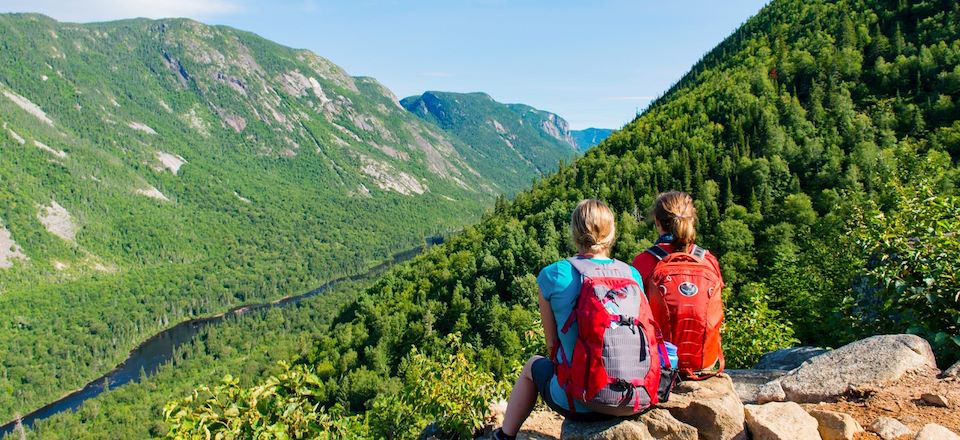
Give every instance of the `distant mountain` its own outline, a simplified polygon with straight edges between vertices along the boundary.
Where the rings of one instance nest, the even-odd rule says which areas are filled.
[[[557,158],[572,156],[573,150],[555,144],[527,145],[519,141],[511,163],[485,146],[469,145],[404,110],[390,91],[373,79],[353,77],[329,61],[308,51],[284,47],[247,32],[180,19],[154,21],[142,19],[92,24],[67,24],[36,14],[0,14],[0,285],[0,310],[18,322],[0,329],[0,389],[17,391],[0,393],[0,421],[9,420],[15,411],[25,412],[107,371],[147,335],[181,320],[309,289],[332,277],[359,272],[429,234],[455,229],[478,217],[497,195],[528,187],[531,177],[555,168]],[[526,164],[501,175],[502,163]]]
[[[403,107],[423,119],[436,125],[472,148],[476,156],[488,158],[476,164],[481,174],[495,176],[508,186],[528,185],[530,174],[545,174],[556,170],[558,161],[571,159],[576,152],[567,122],[555,114],[520,104],[504,104],[496,101],[484,93],[460,93],[428,91],[421,95],[404,98],[400,102]]]
[[[571,130],[570,133],[574,141],[574,145],[579,151],[583,152],[598,144],[612,134],[614,130],[610,129],[592,128],[588,128],[583,130]]]

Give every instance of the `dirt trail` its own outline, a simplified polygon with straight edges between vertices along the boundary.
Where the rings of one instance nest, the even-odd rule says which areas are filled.
[[[875,390],[871,390],[860,396],[851,396],[834,403],[804,404],[805,409],[823,409],[851,414],[865,429],[880,416],[892,417],[902,422],[915,433],[926,424],[935,423],[943,426],[956,433],[960,433],[960,380],[939,380],[931,376],[919,374],[910,374],[895,382]],[[924,393],[944,395],[953,407],[945,408],[928,405],[919,398]],[[860,435],[857,439],[868,440],[881,439],[876,434],[868,432]]]

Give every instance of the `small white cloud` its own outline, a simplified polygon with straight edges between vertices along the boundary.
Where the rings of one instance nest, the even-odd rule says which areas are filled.
[[[448,72],[436,71],[431,71],[429,72],[422,72],[421,75],[427,77],[446,78],[451,77],[454,75]]]
[[[605,98],[608,101],[635,101],[639,102],[655,100],[655,96],[614,96]]]
[[[0,5],[0,11],[11,12],[38,12],[52,17],[60,21],[79,22],[106,21],[127,18],[142,17],[151,18],[184,17],[203,19],[240,12],[243,7],[235,0],[90,0],[86,1],[66,0],[5,0]]]

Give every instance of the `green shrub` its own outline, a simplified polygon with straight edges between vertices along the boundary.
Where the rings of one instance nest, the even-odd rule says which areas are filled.
[[[779,312],[768,307],[769,298],[763,284],[752,283],[745,286],[734,301],[728,301],[725,310],[725,323],[722,330],[723,347],[727,368],[751,368],[763,354],[799,343],[794,337],[793,325],[781,316]]]
[[[927,182],[921,182],[914,187],[900,187],[891,210],[885,213],[872,204],[856,213],[856,227],[850,234],[869,260],[866,275],[857,285],[853,311],[860,316],[865,330],[877,332],[906,331],[925,337],[932,345],[942,363],[956,360],[960,355],[960,235],[960,197],[942,194]]]
[[[368,412],[372,428],[379,438],[414,438],[428,423],[435,422],[440,431],[453,438],[473,438],[475,432],[481,428],[491,401],[505,396],[506,388],[495,381],[493,375],[480,369],[469,361],[465,353],[472,351],[472,346],[460,343],[460,334],[451,334],[446,339],[448,350],[432,356],[414,349],[402,364],[404,386],[399,394],[379,397],[375,403],[373,411]]]
[[[342,408],[336,407],[325,410],[313,401],[313,396],[323,385],[316,375],[302,366],[290,367],[284,363],[280,363],[284,370],[281,374],[269,378],[260,385],[250,388],[241,388],[239,380],[228,374],[221,384],[211,389],[205,386],[199,388],[186,398],[168,403],[164,409],[164,418],[172,425],[166,437],[176,439],[315,439],[368,438],[365,420],[358,416],[348,416]]]

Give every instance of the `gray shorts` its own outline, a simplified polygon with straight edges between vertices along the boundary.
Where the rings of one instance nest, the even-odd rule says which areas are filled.
[[[557,396],[551,396],[550,384],[555,375],[555,367],[552,361],[547,358],[539,358],[532,365],[532,377],[538,392],[544,403],[553,410],[570,420],[575,421],[583,421],[587,422],[607,420],[615,418],[615,416],[593,412],[577,412],[566,409],[557,404],[557,399],[567,400],[567,396],[563,395]]]

